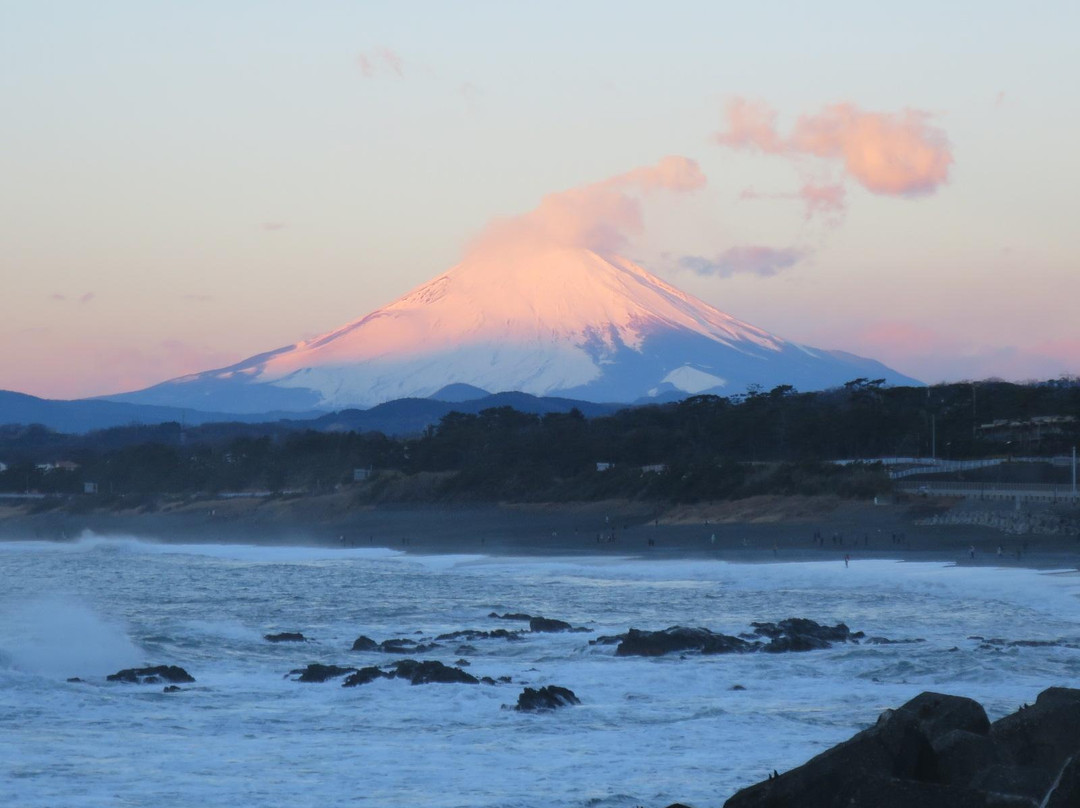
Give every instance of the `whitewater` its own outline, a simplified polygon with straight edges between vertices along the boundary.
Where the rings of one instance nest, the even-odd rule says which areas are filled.
[[[720,561],[405,555],[392,550],[159,544],[132,538],[83,537],[75,543],[0,542],[0,781],[4,806],[175,806],[258,805],[621,808],[670,805],[720,806],[735,790],[795,766],[874,722],[879,713],[927,689],[971,697],[983,703],[993,720],[1032,700],[1045,687],[1076,685],[1080,671],[1080,579],[1074,574],[883,561],[735,564]],[[385,665],[403,657],[349,650],[356,637],[420,639],[458,630],[527,627],[488,615],[519,611],[567,621],[590,633],[527,634],[517,643],[495,638],[449,643],[415,657],[455,665],[464,657],[473,676],[511,677],[511,684],[413,684],[382,679],[356,688],[295,682],[288,673],[313,661],[346,666]],[[806,653],[616,658],[613,646],[588,644],[595,636],[684,624],[739,635],[754,621],[777,621],[794,615],[908,643],[848,644]],[[124,667],[179,664],[197,679],[173,694],[161,686],[106,683],[105,676]],[[509,710],[524,687],[549,684],[573,689],[582,705],[538,715]],[[989,646],[977,637],[1062,642],[1040,647]],[[307,643],[269,643],[264,634],[301,631]]]

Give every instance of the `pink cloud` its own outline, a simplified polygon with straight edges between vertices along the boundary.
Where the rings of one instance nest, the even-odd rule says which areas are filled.
[[[272,221],[262,223],[262,229],[266,231],[271,231],[271,232],[283,230],[286,226],[284,222]]]
[[[685,193],[705,187],[706,180],[697,163],[685,157],[668,156],[652,166],[638,168],[599,182],[545,196],[533,211],[514,217],[493,220],[469,247],[470,254],[568,247],[579,247],[606,253],[617,252],[624,247],[629,237],[643,230],[643,218],[639,196],[662,191]]]
[[[817,184],[807,181],[797,193],[804,203],[806,208],[805,217],[809,219],[818,214],[835,216],[843,213],[846,208],[846,188],[841,184],[833,183]]]
[[[726,108],[726,129],[714,135],[716,142],[729,148],[758,150],[763,153],[791,156],[813,156],[842,164],[844,171],[871,192],[886,195],[915,196],[932,193],[947,181],[953,158],[945,133],[930,124],[930,114],[916,110],[906,110],[900,113],[866,112],[849,103],[834,104],[815,115],[801,115],[789,135],[783,138],[778,131],[776,113],[760,102],[735,97]]]
[[[78,299],[80,303],[84,304],[88,303],[94,299],[95,293],[91,291],[81,295]]]
[[[403,77],[403,63],[401,57],[395,52],[388,48],[382,47],[377,50],[377,54],[382,60],[387,67],[399,77]]]
[[[753,246],[735,246],[712,258],[697,256],[682,256],[678,262],[679,267],[703,276],[728,277],[737,274],[752,274],[761,277],[770,277],[792,267],[807,256],[807,251],[791,248],[780,249],[757,245]]]
[[[802,185],[798,191],[790,192],[768,193],[759,192],[752,188],[744,189],[739,195],[740,200],[797,200],[803,203],[805,211],[805,218],[809,220],[819,215],[831,218],[834,222],[839,220],[846,211],[846,188],[840,183],[819,183],[808,181]]]
[[[400,55],[388,47],[378,47],[372,52],[362,52],[357,55],[356,62],[364,78],[375,78],[381,71],[379,64],[384,69],[388,70],[399,78],[404,78],[404,64]]]

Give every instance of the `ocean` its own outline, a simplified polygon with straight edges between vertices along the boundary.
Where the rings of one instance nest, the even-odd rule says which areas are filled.
[[[86,535],[74,542],[0,542],[0,804],[7,806],[394,806],[543,808],[719,806],[738,789],[795,766],[874,722],[880,713],[927,689],[973,697],[984,705],[993,720],[1032,700],[1047,686],[1080,684],[1080,578],[1073,574],[887,561],[740,564],[701,560],[406,555],[392,550],[202,544],[182,545]],[[349,650],[357,637],[417,639],[464,629],[528,628],[526,624],[489,617],[489,613],[520,612],[563,620],[592,631],[451,642],[417,656],[454,665],[464,657],[473,676],[510,677],[512,683],[415,685],[389,678],[355,688],[293,681],[288,672],[314,662],[346,666],[385,665],[403,657]],[[846,644],[804,653],[616,658],[612,645],[589,645],[595,636],[683,624],[738,635],[756,622],[797,616],[907,643]],[[177,692],[104,680],[119,668],[179,664],[197,679]],[[583,703],[545,714],[511,710],[523,688],[552,684],[572,689]],[[1048,646],[989,645],[979,638],[1062,641]],[[301,631],[309,642],[270,644],[264,634]]]

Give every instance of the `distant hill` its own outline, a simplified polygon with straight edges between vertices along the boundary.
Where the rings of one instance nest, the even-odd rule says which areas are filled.
[[[407,435],[422,432],[427,426],[438,423],[441,418],[451,412],[475,414],[487,409],[502,407],[511,407],[520,412],[535,414],[566,413],[576,409],[588,418],[607,415],[624,408],[622,404],[600,404],[553,397],[538,397],[518,392],[506,392],[495,394],[486,394],[481,398],[464,401],[441,401],[429,399],[407,398],[381,404],[367,410],[349,409],[319,417],[308,423],[309,428],[338,431],[378,431],[390,435]]]
[[[241,414],[221,412],[207,412],[186,408],[114,402],[100,399],[60,400],[45,399],[22,393],[0,390],[0,424],[40,424],[60,432],[77,433],[133,424],[152,424],[175,422],[197,425],[218,422],[233,422],[252,423],[320,416],[322,412],[303,413],[287,412],[274,412]]]
[[[351,409],[333,413],[312,412],[304,413],[288,412],[242,413],[206,412],[185,408],[120,403],[98,399],[69,400],[52,400],[10,391],[0,391],[0,424],[39,424],[62,433],[81,433],[121,426],[177,422],[192,426],[216,423],[236,423],[245,424],[276,423],[292,429],[313,429],[321,431],[378,431],[390,435],[406,435],[419,433],[452,411],[475,414],[485,409],[504,406],[528,413],[568,412],[576,408],[588,417],[610,414],[624,405],[598,404],[561,398],[539,397],[517,392],[490,394],[475,387],[469,390],[449,390],[449,395],[464,396],[476,391],[479,397],[454,401],[410,398],[396,400],[365,410]]]

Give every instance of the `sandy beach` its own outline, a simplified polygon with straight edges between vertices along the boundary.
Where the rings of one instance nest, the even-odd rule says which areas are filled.
[[[1067,532],[1016,535],[975,524],[925,524],[927,519],[964,511],[963,500],[917,498],[880,504],[823,497],[760,497],[738,501],[680,505],[619,501],[562,504],[358,505],[344,493],[310,497],[202,499],[171,503],[152,510],[59,509],[36,512],[32,505],[10,504],[0,507],[0,538],[9,539],[73,540],[86,531],[106,535],[126,535],[168,542],[207,542],[392,548],[416,554],[476,553],[523,556],[542,555],[592,555],[717,558],[740,562],[827,561],[857,563],[860,558],[886,558],[1071,570],[1080,566],[1080,536]]]

